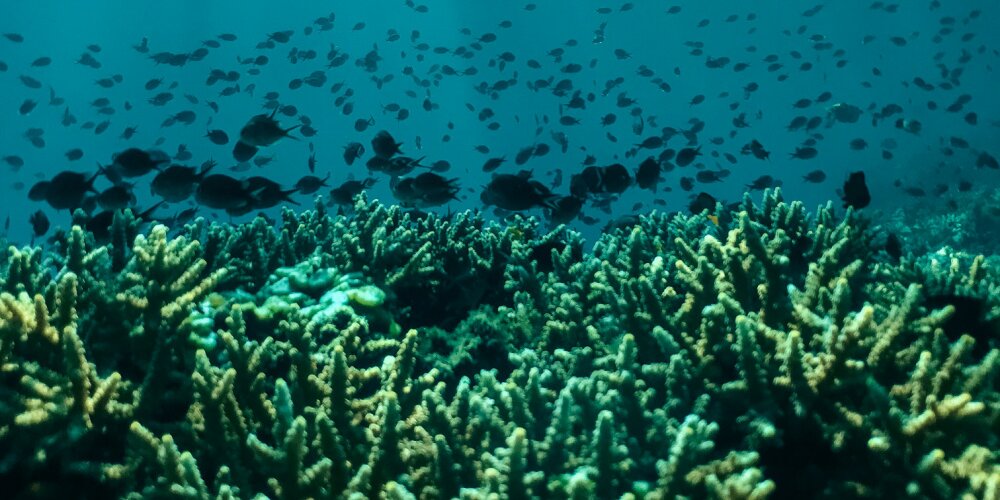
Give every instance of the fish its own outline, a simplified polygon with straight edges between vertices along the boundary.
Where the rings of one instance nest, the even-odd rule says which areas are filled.
[[[368,119],[360,119],[360,118],[355,121],[354,127],[355,131],[359,132],[363,132],[367,130],[371,126],[375,124],[375,121],[373,117],[369,117]]]
[[[413,177],[393,177],[390,183],[390,188],[394,196],[404,207],[422,208],[438,206],[457,199],[456,195],[460,191],[457,178],[449,179],[432,172],[424,172]]]
[[[717,200],[709,194],[705,192],[700,192],[688,205],[689,210],[694,214],[700,214],[707,211],[711,214],[715,211],[717,202]]]
[[[262,176],[252,176],[243,181],[246,186],[247,191],[251,196],[251,202],[250,207],[254,209],[265,209],[273,207],[282,202],[287,202],[297,205],[299,204],[288,196],[298,191],[297,188],[286,190],[281,187],[277,182]]]
[[[377,158],[389,159],[398,154],[402,154],[401,147],[403,143],[398,143],[388,131],[382,130],[381,129],[371,141],[372,150]]]
[[[218,129],[214,129],[206,132],[205,138],[206,136],[213,144],[220,145],[225,145],[229,143],[229,139],[228,135],[225,131]]]
[[[36,107],[38,102],[31,99],[25,99],[20,106],[18,111],[20,115],[25,116],[29,115]]]
[[[996,158],[987,152],[981,152],[977,157],[975,165],[980,168],[1000,169],[1000,164]]]
[[[64,156],[70,161],[75,161],[79,160],[83,157],[84,153],[81,148],[75,148],[65,151]]]
[[[678,167],[685,167],[691,164],[697,157],[701,155],[701,145],[696,148],[687,147],[678,151],[674,161]]]
[[[143,176],[156,169],[161,165],[170,161],[166,155],[160,152],[150,152],[136,148],[129,148],[112,156],[113,161],[111,167],[119,174],[124,177],[138,177]]]
[[[818,154],[817,149],[812,147],[797,147],[795,151],[789,154],[790,158],[806,160],[815,158]]]
[[[344,146],[343,158],[348,166],[353,165],[353,163],[365,153],[365,148],[360,142],[351,142]]]
[[[522,171],[517,174],[495,174],[482,192],[480,198],[484,204],[494,206],[504,210],[517,211],[522,211],[537,207],[548,208],[554,208],[554,200],[559,197],[554,194],[546,187],[537,181],[533,180],[530,171]]]
[[[93,185],[95,180],[101,173],[101,171],[89,177],[83,173],[71,171],[63,171],[56,174],[43,189],[39,189],[43,194],[45,201],[53,208],[59,210],[72,210],[83,206],[84,198],[88,192],[96,192]]]
[[[741,153],[745,155],[750,154],[756,158],[762,160],[767,160],[770,156],[770,152],[764,149],[763,145],[758,140],[754,139],[751,142],[743,146]]]
[[[505,161],[505,156],[500,157],[496,157],[487,159],[484,163],[482,167],[482,172],[492,172],[500,167]]]
[[[642,189],[649,189],[656,191],[658,182],[661,180],[661,175],[662,169],[658,160],[653,157],[649,157],[641,162],[635,175],[637,185]]]
[[[893,233],[888,233],[884,247],[885,252],[894,260],[898,262],[901,258],[903,254],[902,243],[898,236]]]
[[[47,233],[50,227],[50,222],[47,216],[41,209],[29,215],[29,222],[32,228],[33,233],[33,237],[40,237]]]
[[[570,183],[570,190],[572,195],[582,198],[586,198],[591,194],[597,194],[602,192],[603,188],[603,180],[602,178],[604,170],[602,168],[591,165],[584,168],[582,172],[572,175]]]
[[[662,137],[658,136],[652,136],[643,140],[641,143],[635,144],[635,148],[646,149],[656,149],[660,148],[664,145],[664,141]]]
[[[7,155],[2,158],[5,163],[14,170],[17,171],[25,165],[24,159],[19,156],[15,155]]]
[[[213,174],[205,177],[197,185],[195,192],[195,199],[199,205],[215,209],[239,211],[244,209],[248,211],[252,209],[255,201],[253,194],[250,190],[248,182],[222,174]]]
[[[856,106],[844,103],[836,103],[828,109],[828,116],[833,121],[841,123],[855,123],[859,120],[863,113],[862,109]]]
[[[329,172],[323,179],[312,175],[307,175],[302,177],[296,182],[295,187],[299,193],[306,195],[313,194],[323,187],[327,187],[327,180],[329,180],[331,174]]]
[[[822,170],[817,169],[810,172],[803,176],[803,180],[806,182],[815,183],[819,183],[823,182],[826,178],[826,173]]]
[[[781,186],[782,182],[769,175],[761,175],[749,184],[745,186],[748,191],[760,191],[762,190]]]
[[[852,150],[858,151],[866,149],[869,146],[866,140],[862,138],[855,138],[850,141],[849,145]]]
[[[572,195],[559,197],[552,204],[553,206],[545,211],[547,217],[552,224],[568,224],[579,216],[586,200],[582,198]]]
[[[164,201],[175,203],[188,199],[195,191],[197,185],[215,166],[215,162],[208,162],[199,170],[192,167],[177,165],[172,165],[158,172],[149,185],[151,194],[161,197]]]
[[[258,152],[260,147],[266,147],[272,145],[281,139],[291,137],[289,133],[302,126],[298,125],[287,128],[282,128],[279,122],[273,118],[277,112],[277,107],[269,114],[262,114],[256,115],[249,120],[240,131],[239,138],[234,147],[233,152],[234,159],[241,162],[250,160]]]
[[[843,186],[841,196],[844,208],[852,207],[856,209],[861,209],[867,207],[871,201],[870,193],[866,183],[865,175],[863,171],[855,171],[850,174]]]
[[[350,205],[354,203],[354,198],[363,191],[375,185],[377,179],[373,178],[367,178],[362,181],[352,180],[348,180],[330,191],[331,200],[331,204],[342,205]]]
[[[709,183],[720,182],[730,174],[730,170],[723,169],[721,170],[703,170],[699,171],[695,174],[695,178],[698,182],[705,183]]]
[[[624,192],[633,182],[631,175],[624,165],[616,163],[604,167],[601,176],[603,190],[607,192],[619,194]]]
[[[124,183],[102,190],[97,196],[98,205],[105,210],[110,210],[123,209],[131,206],[136,203],[136,198],[132,190],[132,185]]]

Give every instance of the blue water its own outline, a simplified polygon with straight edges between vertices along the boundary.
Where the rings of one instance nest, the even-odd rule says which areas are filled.
[[[182,143],[194,154],[184,165],[218,160],[217,172],[236,176],[263,175],[288,186],[307,173],[308,143],[315,143],[318,176],[331,175],[331,185],[369,175],[361,161],[348,168],[341,158],[343,145],[354,140],[366,144],[379,129],[391,132],[410,156],[451,162],[452,169],[443,175],[461,180],[461,200],[439,210],[483,207],[478,194],[491,177],[480,170],[487,157],[506,156],[509,161],[497,172],[514,173],[524,167],[550,187],[558,170],[564,181],[553,190],[563,195],[588,154],[600,165],[621,162],[633,170],[650,151],[624,158],[631,146],[667,126],[686,131],[694,118],[705,123],[696,140],[704,153],[700,168],[732,170],[723,183],[699,184],[690,193],[678,189],[678,178],[695,174],[695,166],[666,173],[656,194],[633,187],[612,205],[612,215],[585,206],[584,214],[601,220],[597,225],[574,224],[592,239],[609,218],[653,209],[684,210],[693,195],[704,190],[721,201],[738,200],[748,182],[766,173],[782,181],[786,197],[813,205],[838,199],[836,191],[851,170],[865,170],[873,195],[871,214],[887,213],[920,204],[943,207],[961,179],[973,182],[975,191],[995,189],[1000,171],[974,168],[979,152],[1000,153],[1000,133],[994,71],[1000,34],[994,28],[1000,6],[992,1],[947,2],[936,10],[928,1],[901,2],[894,13],[865,2],[827,2],[814,17],[802,16],[815,2],[641,2],[621,13],[622,3],[545,1],[528,11],[525,2],[429,2],[423,14],[398,1],[277,3],[273,2],[7,2],[0,17],[0,33],[23,34],[22,44],[0,37],[0,60],[9,68],[0,74],[0,156],[19,155],[26,165],[16,171],[3,163],[2,216],[10,215],[9,240],[24,243],[31,238],[28,214],[45,209],[55,228],[69,225],[69,214],[26,199],[29,186],[62,170],[92,172],[126,147],[158,148],[172,155]],[[248,118],[263,111],[264,95],[271,90],[312,120],[317,136],[282,141],[260,153],[275,158],[268,166],[233,173],[230,146],[215,146],[203,136],[208,128],[225,129],[233,139]],[[841,101],[867,110],[859,122],[816,129],[818,157],[807,161],[788,158],[811,134],[784,129],[793,116],[826,116],[828,106]],[[571,80],[575,89],[597,97],[583,109],[564,110],[581,122],[569,127],[559,125],[560,107],[570,100],[546,89],[531,91],[527,84],[550,77]],[[239,38],[182,67],[154,64],[148,56],[157,52],[190,53],[223,32]],[[151,106],[144,83],[160,77],[176,96],[166,107]],[[219,97],[227,82],[205,85],[210,70],[239,71],[239,94]],[[539,142],[549,143],[553,151],[518,168],[512,161],[518,149]],[[329,87],[338,81],[354,91],[350,116],[335,106]],[[289,90],[289,81],[317,70],[326,71],[326,84]],[[930,190],[939,182],[950,185],[947,194],[914,199],[893,184]],[[495,99],[476,90],[480,84],[515,78],[517,82]],[[768,162],[739,154],[749,140],[757,139],[773,154]],[[195,124],[160,128],[164,119],[184,109],[197,112]],[[368,73],[354,63],[376,45],[382,58],[375,73]],[[99,45],[100,70],[75,63],[90,43]],[[871,112],[892,103],[903,107],[903,113],[872,126]],[[134,179],[139,209],[153,205],[147,177]],[[256,49],[269,34],[292,29],[291,40],[272,49]],[[489,32],[497,36],[467,59],[453,54]],[[351,57],[345,65],[324,70],[331,43]],[[371,196],[391,203],[388,178],[377,173]],[[317,50],[318,59],[292,64],[287,57],[292,48]],[[46,147],[35,148],[22,136],[28,128],[43,128]],[[665,93],[636,71],[643,64],[671,86]],[[954,89],[941,89],[941,70],[963,69]],[[830,91],[832,100],[796,110],[791,103]],[[897,117],[924,124],[918,136],[892,126]],[[110,99],[115,115],[98,115],[90,103],[101,96]],[[237,58],[269,57],[256,77]],[[316,31],[312,20],[332,13],[336,15],[333,31]],[[630,108],[641,107],[646,131],[635,136]],[[942,148],[954,135],[971,145],[948,156]],[[800,177],[815,168],[826,171],[826,182],[807,184]],[[960,113],[943,111],[962,93],[973,97]],[[411,111],[402,122],[382,108],[393,102]],[[156,215],[164,218],[191,206],[193,200],[160,209]],[[443,65],[479,71],[473,76],[439,74]],[[80,125],[110,120],[109,130],[98,136]],[[377,123],[364,133],[354,131],[354,120],[371,116]],[[489,64],[505,51],[517,57],[502,70]],[[954,18],[953,32],[935,41],[944,17]],[[18,107],[27,98],[40,103],[28,116],[19,116]],[[563,131],[570,141],[563,155],[550,133]],[[108,90],[94,81],[120,74],[123,81]],[[67,106],[80,122],[68,128],[59,124]],[[42,89],[28,89],[18,79],[25,74],[42,82]],[[63,155],[69,148],[83,148],[84,158],[71,163]],[[764,57],[775,53],[783,68],[769,73]],[[724,69],[708,69],[706,59],[730,57]],[[619,76],[625,80],[606,96],[601,96],[606,82]],[[744,112],[751,127],[734,130],[732,119]],[[849,141],[863,137],[870,146],[862,152],[848,148]],[[415,49],[417,42],[450,49],[444,54]],[[432,84],[425,89],[404,74],[404,67]],[[620,109],[615,100],[622,91],[637,104]],[[45,55],[54,61],[47,67],[31,68],[31,62]],[[579,73],[563,74],[559,69],[572,62],[583,66]],[[890,161],[883,158],[883,141],[895,140]],[[198,214],[230,221],[224,213],[202,208]],[[917,76],[936,87],[929,92],[911,84]],[[476,117],[483,108],[493,109],[495,117],[483,123]],[[594,31],[606,22],[604,43],[594,43]],[[137,126],[133,140],[119,139],[123,128]],[[379,90],[370,77],[395,76]],[[677,135],[665,147],[680,149],[687,141]],[[614,112],[618,123],[603,127],[600,118]],[[49,107],[49,88],[66,102]],[[962,119],[970,110],[979,115],[977,126]],[[312,196],[293,196],[304,208],[312,205]],[[833,44],[830,50],[814,50],[815,39]],[[743,88],[753,81],[760,87],[746,99]],[[147,37],[149,54],[131,49]],[[558,47],[566,50],[560,62],[547,54]],[[439,107],[428,112],[421,108],[425,96]],[[399,32],[399,41],[386,41],[390,28]],[[688,104],[698,93],[706,96],[703,104]],[[620,61],[614,49],[624,49],[631,57]],[[282,124],[297,125],[298,117],[282,117]],[[904,37],[906,46],[892,44],[890,37]],[[692,54],[693,43],[703,44],[701,55]],[[666,13],[671,4],[682,7],[678,14]],[[488,146],[490,154],[475,152],[476,145]],[[743,72],[732,69],[741,61],[749,65]],[[540,62],[539,70],[526,66],[529,59]],[[498,131],[487,130],[490,120],[499,123]],[[111,186],[100,178],[98,190]],[[218,114],[205,104],[217,102]]]

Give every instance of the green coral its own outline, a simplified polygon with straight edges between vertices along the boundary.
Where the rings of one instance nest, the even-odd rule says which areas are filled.
[[[563,227],[544,233],[532,218],[491,225],[475,214],[421,217],[360,199],[352,217],[331,216],[321,209],[297,214],[286,211],[277,230],[260,219],[240,227],[196,221],[172,238],[162,225],[129,241],[125,219],[107,248],[76,227],[53,250],[11,249],[0,277],[0,364],[6,383],[0,391],[0,478],[20,492],[87,482],[124,497],[246,498],[534,498],[994,497],[1000,482],[996,452],[998,348],[995,344],[1000,280],[987,259],[957,252],[908,256],[895,263],[879,247],[878,229],[850,210],[840,217],[829,204],[812,212],[769,191],[758,205],[749,198],[717,224],[704,216],[650,213],[629,230],[606,234],[586,253],[580,236]],[[972,305],[976,321],[960,321]]]

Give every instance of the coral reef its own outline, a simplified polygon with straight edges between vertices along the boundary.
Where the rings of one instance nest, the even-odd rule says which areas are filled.
[[[943,208],[941,199],[934,199],[896,210],[889,214],[885,226],[886,230],[898,235],[905,242],[905,249],[917,255],[934,252],[942,248],[958,248],[971,253],[996,254],[1000,235],[1000,189],[986,188],[972,191],[950,194]]]
[[[240,227],[199,221],[174,233],[160,225],[136,236],[127,214],[113,225],[108,246],[76,226],[49,249],[10,248],[0,280],[0,481],[24,497],[54,496],[70,491],[135,498],[532,498],[997,498],[1000,483],[997,382],[1000,329],[1000,278],[984,257],[949,250],[894,259],[881,250],[881,231],[856,214],[823,206],[812,212],[773,191],[756,204],[749,197],[731,214],[719,205],[720,218],[653,213],[602,237],[589,252],[579,235],[561,226],[546,233],[534,219],[515,218],[500,226],[469,212],[448,217],[411,213],[359,198],[352,216],[286,211],[277,229],[260,219]]]

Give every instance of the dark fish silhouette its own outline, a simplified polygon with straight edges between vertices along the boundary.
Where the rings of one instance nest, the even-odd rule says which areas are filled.
[[[649,157],[639,164],[639,166],[635,176],[637,185],[642,189],[651,189],[655,191],[658,183],[660,181],[662,169],[659,162],[654,157]]]
[[[624,192],[632,183],[632,178],[626,167],[617,163],[604,167],[602,174],[602,179],[603,187],[606,192],[619,194]]]
[[[152,194],[159,196],[165,201],[174,203],[182,201],[188,198],[194,193],[197,183],[203,179],[214,166],[214,163],[209,163],[199,171],[192,167],[177,165],[172,165],[164,169],[155,176],[150,185],[150,190]]]
[[[82,206],[87,192],[94,192],[93,184],[100,172],[89,177],[82,173],[70,171],[64,171],[55,175],[49,182],[44,191],[44,199],[49,205],[58,210],[66,209],[71,210]]]
[[[282,128],[279,123],[274,117],[279,109],[275,108],[270,115],[266,114],[254,115],[240,131],[240,138],[234,146],[233,155],[236,160],[241,162],[250,160],[258,152],[260,147],[266,147],[272,145],[282,138],[291,137],[289,133],[302,125],[297,125],[287,128]]]
[[[323,179],[313,175],[305,175],[296,182],[295,187],[301,194],[308,195],[317,192],[320,188],[328,186],[326,182],[330,177],[329,172]]]
[[[195,191],[195,198],[198,203],[206,207],[225,210],[238,210],[245,209],[249,210],[253,208],[254,200],[253,194],[250,192],[248,183],[223,174],[212,174],[202,179]]]
[[[164,154],[157,152],[149,152],[136,148],[129,148],[113,156],[113,163],[111,167],[116,172],[124,177],[137,177],[145,175],[158,167],[162,164],[170,161]]]
[[[688,207],[691,212],[695,214],[699,214],[707,210],[711,214],[715,211],[717,200],[706,192],[700,192],[690,204]]]
[[[866,207],[870,204],[871,198],[869,190],[866,184],[864,172],[858,171],[850,174],[848,180],[844,183],[841,197],[844,203],[844,208],[851,207],[859,209]]]
[[[371,142],[372,150],[377,157],[385,159],[389,159],[398,154],[402,153],[400,147],[402,144],[395,141],[395,140],[389,132],[383,130],[378,132]]]
[[[376,183],[376,179],[372,178],[368,178],[363,181],[351,180],[346,181],[339,186],[331,190],[330,195],[332,204],[343,205],[348,205],[352,204],[355,197],[366,189],[372,187]]]
[[[530,171],[521,171],[518,175],[506,174],[499,174],[494,176],[481,194],[481,201],[488,205],[493,205],[505,210],[518,211],[527,210],[536,207],[554,208],[554,199],[558,198],[547,187],[537,181],[532,180]]]
[[[48,218],[42,210],[38,210],[29,217],[29,223],[31,224],[33,232],[33,237],[40,237],[47,233],[47,232],[50,227],[50,222]]]

